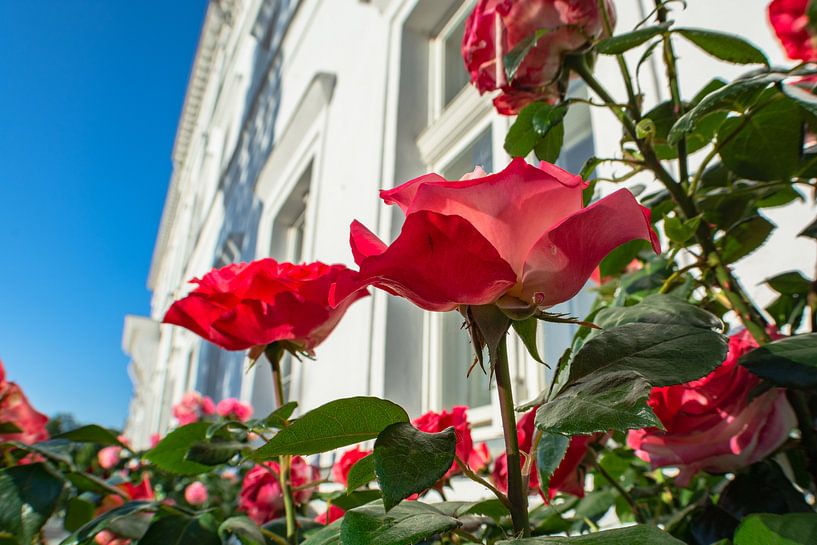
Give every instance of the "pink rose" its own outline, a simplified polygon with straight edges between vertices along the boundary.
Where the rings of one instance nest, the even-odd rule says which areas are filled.
[[[251,406],[242,402],[235,398],[226,398],[218,403],[216,407],[216,413],[223,417],[231,417],[243,422],[247,421],[252,416],[253,410]]]
[[[279,464],[275,462],[264,462],[263,466],[258,464],[245,475],[239,497],[239,510],[246,512],[247,516],[260,525],[283,514],[283,498],[279,475]],[[292,457],[290,476],[290,486],[294,489],[320,480],[320,473],[318,468],[310,465],[300,456]],[[308,487],[293,491],[293,499],[296,504],[303,504],[309,501],[316,487]]]
[[[604,21],[596,0],[480,0],[468,18],[461,48],[464,61],[472,82],[480,92],[502,90],[493,102],[500,114],[511,115],[517,113],[528,104],[538,100],[552,101],[560,97],[558,82],[563,71],[564,56],[582,49],[594,40],[604,35]],[[507,81],[503,57],[538,31],[545,31],[517,68],[512,81]],[[615,10],[611,0],[606,0],[606,7],[611,25],[615,25]]]
[[[132,542],[130,539],[121,537],[112,532],[108,530],[102,530],[94,536],[94,542],[98,545],[128,545]]]
[[[155,433],[151,434],[149,439],[150,443],[150,449],[154,448],[158,445],[161,440],[161,435],[158,433]]]
[[[345,510],[333,504],[332,503],[327,511],[317,516],[314,520],[320,524],[327,525],[343,517],[345,513]]]
[[[109,446],[101,449],[97,454],[98,464],[104,469],[109,470],[115,467],[120,462],[122,447],[116,446]]]
[[[443,410],[439,412],[429,411],[413,421],[413,425],[421,431],[431,433],[440,432],[450,427],[454,427],[456,438],[456,456],[468,464],[474,456],[474,447],[469,424],[467,420],[467,406],[454,406],[450,412]],[[461,471],[455,460],[443,479],[447,479]]]
[[[627,189],[622,189],[583,209],[582,191],[586,187],[580,178],[544,161],[538,169],[517,158],[501,173],[486,176],[481,168],[461,181],[449,181],[436,174],[423,175],[394,189],[381,191],[381,198],[388,204],[397,204],[406,215],[400,235],[389,247],[356,220],[351,227],[351,248],[361,273],[346,284],[338,282],[333,293],[334,302],[341,301],[367,284],[406,298],[425,309],[435,311],[450,311],[461,305],[507,304],[512,307],[547,308],[572,298],[582,288],[602,259],[617,246],[635,238],[651,241],[656,252],[660,251],[658,240],[651,228],[649,210],[641,206]]]
[[[809,19],[807,12],[809,0],[773,0],[768,7],[768,14],[770,22],[788,57],[794,60],[809,62],[817,61],[817,44],[815,40],[815,31]]]
[[[789,432],[796,424],[796,418],[783,389],[775,388],[749,401],[750,392],[759,384],[760,379],[738,364],[738,358],[758,346],[747,330],[730,337],[727,357],[723,364],[705,377],[682,385],[652,388],[649,403],[667,431],[651,428],[629,431],[627,443],[639,457],[655,467],[676,466],[681,471],[675,482],[684,487],[698,471],[721,473],[732,471],[759,461],[773,452],[787,439]]]
[[[332,469],[332,478],[338,483],[347,486],[349,472],[356,462],[372,453],[373,451],[361,449],[359,445],[344,452],[335,463]]]
[[[0,434],[0,441],[17,441],[27,444],[31,444],[49,439],[49,434],[45,426],[49,418],[34,409],[21,389],[16,383],[6,381],[5,370],[2,362],[0,359],[0,423],[11,423],[21,430],[19,433]]]
[[[208,489],[201,481],[194,481],[185,488],[184,493],[185,500],[191,505],[196,506],[206,503],[209,497]]]
[[[215,405],[212,399],[208,396],[203,396],[197,392],[189,392],[185,394],[180,402],[173,406],[173,414],[180,426],[182,426],[199,421],[202,417],[215,414]]]

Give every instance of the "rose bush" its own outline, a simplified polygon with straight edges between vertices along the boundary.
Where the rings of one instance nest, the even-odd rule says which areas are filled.
[[[232,418],[244,422],[251,418],[253,411],[251,406],[242,402],[235,398],[227,398],[220,401],[216,406],[216,413],[220,416],[227,418]]]
[[[36,410],[30,403],[20,387],[15,383],[6,380],[5,367],[0,359],[0,423],[7,423],[16,427],[20,432],[0,433],[0,441],[19,441],[27,444],[31,444],[48,439],[49,434],[46,428],[48,418]]]
[[[476,448],[473,442],[470,425],[467,419],[467,406],[454,406],[450,412],[445,410],[439,411],[428,411],[413,421],[413,425],[421,431],[429,433],[437,433],[453,426],[456,436],[456,456],[474,471],[479,471],[487,467],[490,457],[487,447],[484,443]],[[443,478],[447,479],[461,471],[460,467],[455,460]]]
[[[498,112],[507,115],[517,114],[524,106],[539,100],[554,101],[565,92],[559,81],[563,71],[564,55],[580,50],[599,37],[605,35],[604,16],[608,18],[610,25],[615,26],[615,9],[611,0],[604,0],[606,15],[601,12],[597,0],[549,0],[516,2],[509,0],[480,0],[468,18],[462,44],[462,54],[472,82],[481,93],[500,90],[493,102]],[[539,35],[511,78],[506,77],[506,68],[503,58],[516,48],[524,47],[535,35]]]
[[[179,424],[183,426],[198,421],[204,417],[214,415],[216,411],[216,407],[212,399],[208,396],[203,396],[197,392],[187,392],[180,401],[180,402],[174,405],[172,410],[174,416]]]
[[[280,466],[278,462],[265,462],[250,470],[243,479],[239,500],[239,509],[259,525],[273,519],[284,515],[284,498],[280,480]],[[293,500],[298,504],[304,504],[309,500],[316,488],[303,486],[320,480],[319,470],[300,457],[292,458],[290,483],[293,488]]]
[[[198,285],[188,296],[174,303],[165,315],[164,322],[179,325],[228,350],[238,350],[267,345],[276,341],[289,341],[306,351],[311,351],[327,337],[352,303],[367,294],[364,289],[357,291],[341,305],[331,308],[327,303],[328,292],[334,282],[342,282],[354,273],[342,265],[326,265],[320,262],[298,265],[283,263],[267,258],[248,263],[234,264],[215,270],[192,282]]]

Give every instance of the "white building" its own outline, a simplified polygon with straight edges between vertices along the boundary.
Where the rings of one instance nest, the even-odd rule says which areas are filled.
[[[269,366],[259,364],[247,373],[244,354],[224,352],[182,328],[158,324],[171,303],[189,290],[188,280],[226,263],[272,256],[280,260],[352,263],[347,234],[350,221],[358,219],[389,241],[400,230],[400,212],[379,202],[378,191],[433,170],[455,179],[479,164],[489,171],[501,169],[509,160],[502,143],[512,120],[495,114],[489,100],[469,86],[459,52],[464,20],[474,0],[212,0],[207,11],[174,146],[173,171],[148,283],[153,293],[150,318],[127,317],[123,346],[132,359],[131,372],[136,388],[126,432],[137,445],[145,445],[151,432],[164,432],[172,423],[171,406],[187,391],[197,389],[218,399],[234,395],[253,403],[259,415],[273,408]],[[477,440],[499,436],[498,411],[486,377],[476,372],[467,383],[463,380],[472,356],[458,316],[426,313],[397,298],[378,293],[354,305],[332,336],[317,349],[317,360],[292,365],[289,388],[303,411],[343,395],[376,395],[401,403],[414,417],[424,410],[469,404]],[[815,248],[810,240],[793,238],[815,215],[807,205],[797,204],[767,213],[780,227],[764,251],[742,260],[740,270],[747,287],[767,302],[771,297],[759,283],[789,261],[789,269],[814,270]],[[717,28],[747,36],[780,62],[784,61],[766,24],[766,0],[688,0],[689,10],[679,18],[684,25]],[[576,173],[590,155],[614,156],[621,130],[606,110],[574,107],[567,120],[566,145],[559,162]],[[745,69],[713,61],[687,44],[678,44],[686,96],[690,96],[715,75],[731,77]],[[510,347],[519,401],[535,396],[544,386],[545,369],[531,359],[520,344]],[[548,327],[542,340],[547,361],[555,362],[573,335],[569,326]],[[617,0],[620,29],[630,28],[650,11],[651,0]],[[668,98],[655,63],[646,63],[641,76],[647,99]],[[621,92],[619,72],[611,59],[600,59],[597,73],[616,92]],[[584,294],[561,309],[581,316],[592,295]]]

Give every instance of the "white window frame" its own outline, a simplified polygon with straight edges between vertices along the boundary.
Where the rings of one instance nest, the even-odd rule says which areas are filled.
[[[464,0],[449,17],[440,28],[430,42],[429,75],[429,124],[433,123],[443,112],[448,107],[445,103],[445,84],[446,80],[445,67],[445,43],[460,23],[466,18],[473,8],[476,0]],[[452,99],[451,104],[471,86],[466,84],[461,91]]]

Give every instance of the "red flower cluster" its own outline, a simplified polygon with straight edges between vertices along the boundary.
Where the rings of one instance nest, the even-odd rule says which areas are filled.
[[[462,45],[462,55],[472,82],[481,92],[500,90],[500,94],[493,101],[498,112],[507,115],[516,114],[529,103],[540,100],[551,101],[559,98],[558,80],[562,74],[564,56],[582,49],[595,39],[604,35],[604,21],[596,0],[480,0],[468,18]],[[503,57],[535,35],[541,33],[540,37],[524,58],[511,81],[507,81]],[[615,25],[615,11],[611,0],[606,0],[607,16],[611,24]]]
[[[21,431],[17,433],[0,434],[0,441],[17,441],[27,444],[31,444],[49,439],[49,434],[45,426],[49,418],[34,409],[20,387],[15,383],[6,381],[5,371],[2,361],[0,361],[0,423],[9,423],[14,425]]]
[[[332,299],[336,304],[368,284],[408,299],[424,309],[435,311],[450,311],[461,305],[504,304],[514,307],[549,307],[569,299],[581,289],[601,260],[614,248],[635,238],[651,241],[656,252],[660,251],[658,240],[651,228],[649,210],[641,206],[627,189],[622,189],[583,209],[582,191],[586,187],[580,178],[544,161],[537,169],[518,157],[501,173],[486,175],[480,168],[460,181],[449,181],[436,174],[421,176],[394,189],[381,191],[381,198],[388,204],[397,204],[406,215],[400,236],[388,246],[356,220],[351,227],[351,247],[361,273],[355,278],[339,280]]]
[[[225,398],[216,405],[216,413],[220,416],[227,418],[233,418],[243,422],[249,420],[253,412],[253,408],[248,404],[243,403],[235,398]]]
[[[681,385],[653,388],[649,403],[667,431],[652,428],[631,431],[628,435],[628,445],[636,450],[638,456],[656,467],[675,466],[681,470],[676,480],[678,485],[685,486],[698,471],[721,473],[732,471],[759,461],[775,451],[786,439],[790,431],[796,424],[796,418],[783,389],[775,388],[750,401],[750,394],[761,380],[737,363],[740,357],[758,346],[747,330],[730,337],[728,354],[724,363],[706,377]]]
[[[413,425],[422,432],[435,433],[440,432],[450,427],[454,428],[456,436],[456,456],[470,467],[475,472],[482,470],[488,465],[490,457],[486,443],[475,448],[471,434],[471,430],[467,418],[467,406],[454,406],[450,412],[443,410],[439,412],[429,411],[413,421]],[[461,471],[455,461],[442,479],[447,479]]]
[[[768,7],[768,14],[770,22],[788,57],[792,59],[808,62],[817,62],[817,46],[815,29],[807,13],[807,8],[810,0],[773,0]]]
[[[588,446],[596,438],[593,436],[573,436],[564,457],[549,481],[547,495],[540,489],[540,483],[535,461],[533,462],[529,479],[529,494],[539,493],[546,500],[552,499],[557,493],[561,492],[583,497],[584,493],[584,481],[583,474],[580,470],[580,465],[586,455]],[[521,417],[517,424],[517,434],[520,451],[529,453],[532,447],[533,438],[535,434],[534,421],[537,407],[535,407]],[[492,475],[492,479],[499,490],[507,493],[508,487],[507,454],[502,453],[496,460]]]
[[[258,464],[245,475],[239,497],[239,510],[246,512],[247,516],[260,525],[283,514],[284,502],[279,475],[280,467],[277,462],[264,462],[263,466]],[[319,480],[320,476],[318,468],[312,466],[301,457],[296,456],[292,458],[290,476],[290,485],[294,489]],[[304,504],[310,499],[316,488],[309,487],[293,491],[293,499],[296,504]]]
[[[173,406],[172,411],[180,426],[182,426],[199,421],[202,417],[214,415],[217,409],[212,399],[208,396],[203,396],[197,392],[189,392],[185,394],[180,402]]]
[[[286,340],[294,343],[304,350],[311,351],[329,335],[352,303],[368,293],[360,289],[342,305],[332,308],[327,303],[329,290],[335,282],[343,282],[354,273],[342,265],[326,265],[320,262],[298,265],[277,262],[273,259],[267,258],[248,263],[234,264],[211,271],[201,278],[191,281],[199,285],[188,296],[174,303],[165,315],[164,322],[183,326],[211,342],[229,350],[240,350]]]

